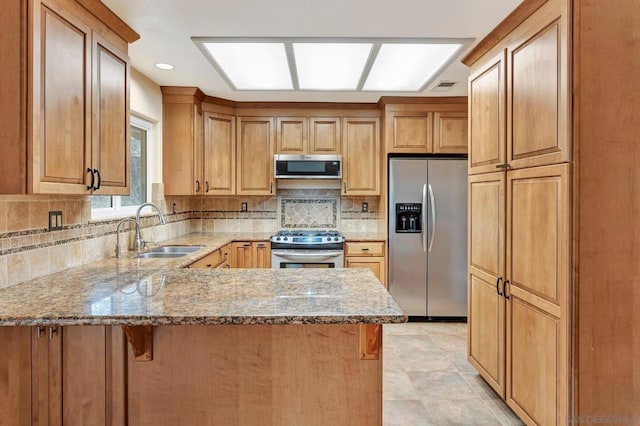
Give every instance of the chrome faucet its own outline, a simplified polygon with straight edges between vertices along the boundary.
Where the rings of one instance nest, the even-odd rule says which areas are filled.
[[[135,224],[136,234],[137,236],[139,233],[139,224],[135,219],[131,218],[125,218],[120,221],[117,226],[116,232],[117,236],[117,240],[116,244],[115,253],[116,257],[119,258],[121,257],[122,251],[120,247],[120,231],[121,225],[128,222],[132,222]]]
[[[143,248],[146,243],[141,237],[140,228],[140,213],[143,208],[147,206],[150,206],[156,209],[159,222],[163,225],[167,223],[161,211],[160,207],[153,203],[145,203],[140,205],[136,212],[136,216],[135,220],[137,224],[135,240],[134,241],[134,249],[138,252]]]

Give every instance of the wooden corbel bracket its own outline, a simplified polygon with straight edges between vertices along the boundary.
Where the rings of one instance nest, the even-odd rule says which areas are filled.
[[[379,324],[360,324],[360,360],[378,360],[381,345],[382,335],[382,326]]]
[[[128,341],[132,348],[134,361],[151,361],[153,358],[153,326],[128,326],[122,325],[122,329],[127,338]]]

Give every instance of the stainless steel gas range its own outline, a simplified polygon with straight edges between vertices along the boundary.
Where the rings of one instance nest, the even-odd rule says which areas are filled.
[[[270,238],[271,244],[271,263],[273,269],[286,268],[344,268],[344,254],[343,247],[345,238],[337,231],[296,230],[294,231],[280,231]]]

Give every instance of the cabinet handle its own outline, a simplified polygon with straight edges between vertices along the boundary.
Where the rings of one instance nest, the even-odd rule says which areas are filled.
[[[257,244],[257,247],[261,248],[265,248],[266,246],[265,244],[259,243],[261,244]]]
[[[91,175],[91,179],[90,183],[87,187],[87,190],[92,190],[94,186],[95,182],[95,176],[91,168],[87,168],[87,169],[86,173],[90,173]]]
[[[209,191],[209,185],[208,181],[205,181],[205,192],[208,193]]]
[[[45,327],[43,326],[37,326],[37,338],[39,338],[41,337],[43,332],[44,332]]]
[[[250,247],[251,245],[251,243],[245,243],[244,242],[243,247]]]
[[[368,252],[369,250],[369,248],[361,248],[361,251]]]
[[[343,184],[344,191],[342,192],[346,193],[347,191],[347,183],[346,180]]]
[[[201,187],[200,185],[200,181],[198,180],[196,180],[196,191],[194,192],[200,192]]]
[[[98,179],[97,180],[97,185],[92,189],[96,190],[99,190],[101,186],[101,175],[99,169],[93,169],[93,170],[97,175]]]
[[[508,300],[510,297],[507,293],[506,289],[507,285],[509,282],[509,280],[505,280],[503,284],[503,288],[502,289],[504,298]]]
[[[270,182],[270,193],[273,193],[273,182]]]
[[[52,340],[54,335],[56,335],[58,330],[57,331],[57,327],[49,327],[49,340]]]
[[[502,277],[498,277],[497,281],[496,282],[496,287],[497,293],[499,296],[503,296],[503,293],[501,292],[500,283],[503,279]]]
[[[207,264],[206,266],[207,268],[211,268],[212,266],[212,264]]]
[[[496,168],[503,169],[509,169],[512,167],[507,163],[503,163],[505,164],[499,164],[495,166]]]

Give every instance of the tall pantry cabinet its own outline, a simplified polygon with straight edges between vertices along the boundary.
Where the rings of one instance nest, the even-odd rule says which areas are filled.
[[[638,169],[640,125],[631,119],[640,87],[636,76],[640,73],[639,46],[634,41],[640,28],[640,10],[632,0],[617,1],[614,8],[597,1],[526,0],[462,61],[472,67],[469,82],[469,333],[468,360],[525,423],[546,425],[587,422],[587,416],[606,416],[605,424],[640,418],[640,377],[634,363],[640,356],[640,333],[638,325],[640,243]]]

